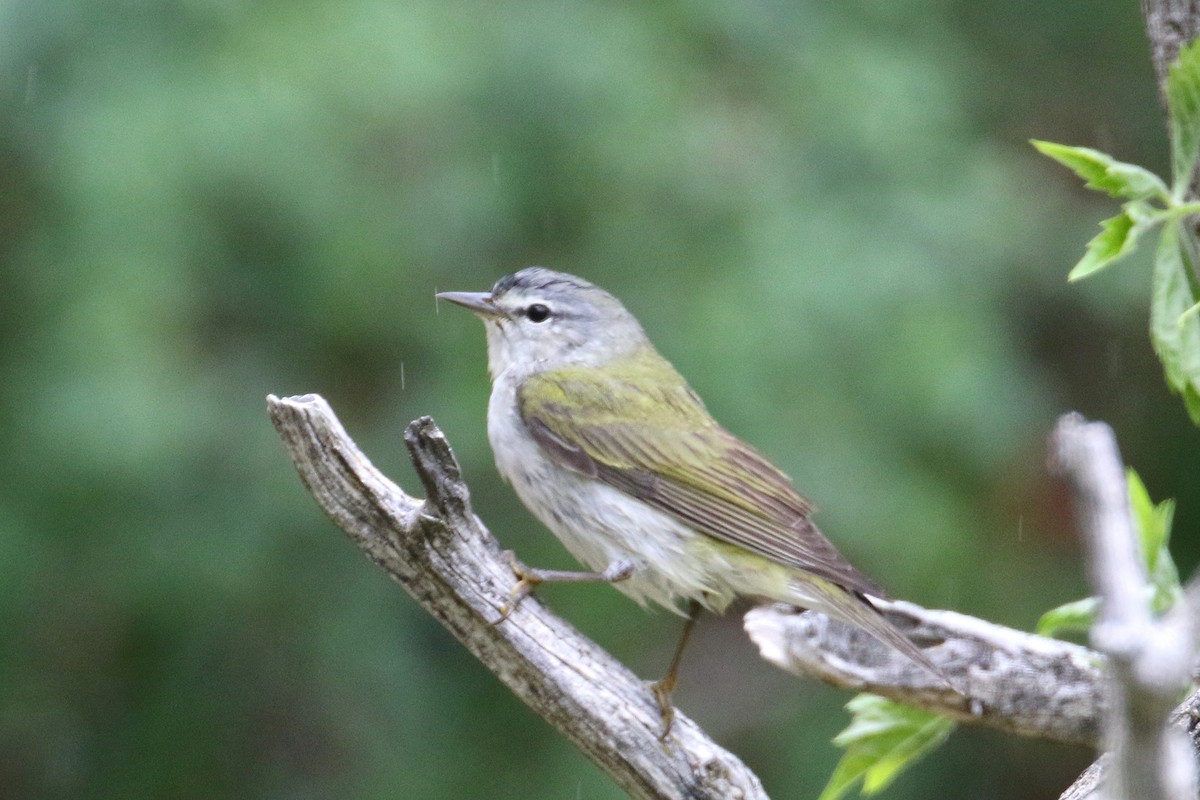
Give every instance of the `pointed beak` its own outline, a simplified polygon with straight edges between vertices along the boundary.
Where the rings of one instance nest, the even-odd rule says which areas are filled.
[[[503,312],[494,305],[491,293],[482,292],[442,292],[435,294],[436,298],[454,303],[463,307],[483,318],[494,318],[503,316]]]

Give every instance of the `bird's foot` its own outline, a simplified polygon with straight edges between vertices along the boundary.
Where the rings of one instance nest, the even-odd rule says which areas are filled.
[[[508,550],[502,554],[508,561],[511,569],[518,580],[510,592],[508,600],[500,609],[500,617],[496,620],[497,624],[506,620],[521,602],[532,593],[535,587],[546,580],[539,571],[526,565],[518,559],[514,551]]]
[[[655,697],[660,712],[663,728],[659,736],[660,741],[666,744],[672,729],[675,713],[672,697],[676,682],[676,676],[672,673],[659,680],[651,683],[649,687]]]

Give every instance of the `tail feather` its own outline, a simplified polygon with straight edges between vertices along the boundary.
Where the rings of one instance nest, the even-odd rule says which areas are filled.
[[[940,667],[935,664],[920,648],[884,617],[866,596],[825,581],[805,580],[801,592],[809,602],[802,603],[864,630],[878,640],[898,651],[957,693],[962,694],[961,690]]]

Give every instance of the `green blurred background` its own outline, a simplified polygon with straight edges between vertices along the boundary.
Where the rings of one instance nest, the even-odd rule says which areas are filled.
[[[619,295],[727,426],[771,454],[822,509],[818,521],[856,563],[902,597],[1030,629],[1043,609],[1086,593],[1073,532],[1044,468],[1044,439],[1058,413],[1073,409],[1110,421],[1155,498],[1179,497],[1175,550],[1185,572],[1197,562],[1198,436],[1164,386],[1145,334],[1148,277],[1145,258],[1072,288],[1064,276],[1112,205],[1026,145],[1034,137],[1099,147],[1162,171],[1167,150],[1143,28],[1133,0],[983,4],[962,0],[675,2],[313,2],[8,0],[0,8],[0,790],[2,798],[617,798],[621,793],[505,690],[329,524],[301,488],[264,412],[265,394],[323,393],[369,457],[415,491],[400,434],[412,417],[434,414],[461,458],[480,516],[530,564],[569,567],[570,559],[496,478],[485,436],[486,373],[481,325],[433,301],[434,290],[483,290],[502,274],[534,262],[584,275]],[[684,665],[678,704],[757,771],[774,798],[815,797],[839,755],[827,740],[845,724],[845,693],[783,675],[758,660],[736,617],[706,619]],[[1092,757],[1088,751],[963,729],[886,796],[1054,797]],[[664,669],[680,622],[664,612],[643,613],[607,587],[548,587],[542,597],[647,678]]]

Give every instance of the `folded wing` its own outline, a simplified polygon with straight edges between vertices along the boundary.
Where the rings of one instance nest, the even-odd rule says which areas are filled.
[[[702,533],[787,566],[825,578],[852,591],[883,597],[881,589],[852,567],[807,517],[812,507],[796,491],[787,477],[755,450],[720,427],[680,376],[665,361],[610,364],[606,369],[566,368],[545,372],[528,379],[518,396],[521,419],[546,454],[561,465],[605,482],[677,518]]]

